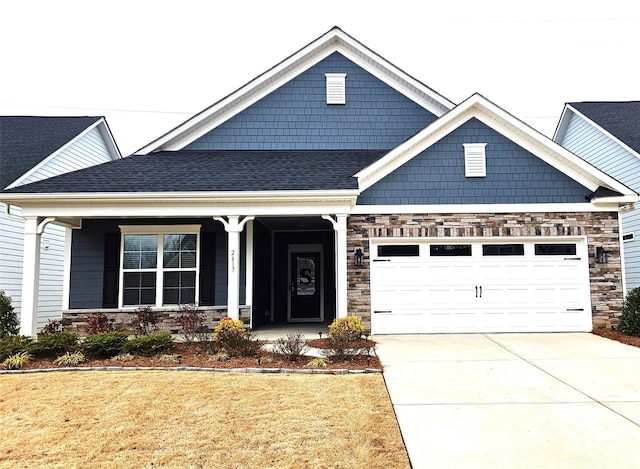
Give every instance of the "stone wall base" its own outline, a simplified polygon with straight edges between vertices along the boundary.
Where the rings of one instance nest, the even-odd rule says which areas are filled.
[[[90,309],[86,310],[66,310],[62,312],[62,320],[66,330],[77,333],[80,336],[85,336],[87,329],[87,320],[92,314],[103,313],[113,325],[115,330],[126,332],[133,334],[132,322],[135,317],[135,312],[131,310],[97,309]],[[153,308],[152,310],[157,313],[159,321],[159,330],[164,331],[168,331],[175,335],[181,333],[175,319],[182,314],[178,306],[171,308]],[[198,310],[205,318],[204,324],[211,333],[222,319],[227,316],[227,306],[209,306],[207,307],[199,307]],[[251,306],[240,306],[240,318],[247,327],[250,324],[251,314]]]

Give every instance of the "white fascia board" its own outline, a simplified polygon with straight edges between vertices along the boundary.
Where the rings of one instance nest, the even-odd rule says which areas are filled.
[[[606,186],[624,195],[631,196],[636,194],[627,187],[591,165],[486,99],[482,96],[476,93],[455,108],[408,140],[401,144],[375,163],[355,174],[359,181],[360,190],[365,190],[466,122],[474,117],[565,174],[594,192],[600,186]]]
[[[102,117],[99,122],[99,131],[102,138],[110,154],[112,160],[117,160],[122,158],[122,155],[113,135],[107,122],[105,117]]]
[[[20,184],[34,173],[54,159],[61,153],[74,144],[86,134],[96,127],[97,127],[102,123],[102,119],[96,120],[96,122],[89,126],[83,131],[67,142],[37,164],[4,189],[6,190],[14,188],[20,185]]]
[[[640,159],[640,155],[637,151],[630,147],[625,143],[595,122],[587,116],[586,116],[579,111],[569,105],[566,106],[570,109],[573,114],[586,122],[607,137],[627,151],[631,154],[635,156]]]
[[[565,135],[573,114],[573,108],[566,102],[563,110],[553,135],[552,140],[560,144],[563,139]]]
[[[571,212],[598,212],[617,211],[619,207],[618,203],[611,203],[607,200],[603,199],[601,204],[596,205],[591,203],[545,204],[471,204],[465,205],[461,204],[435,205],[357,205],[351,210],[352,214],[364,215],[373,214],[435,214],[450,213],[461,214],[512,213],[548,213]]]
[[[191,118],[159,138],[138,150],[135,154],[145,154],[160,150],[179,150],[248,107],[263,97],[313,66],[331,54],[337,51],[418,104],[438,116],[456,105],[396,67],[336,27],[327,33],[229,95]]]

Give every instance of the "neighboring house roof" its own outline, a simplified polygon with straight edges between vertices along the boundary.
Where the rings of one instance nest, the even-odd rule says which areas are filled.
[[[335,52],[340,53],[438,117],[450,110],[455,104],[400,69],[335,26],[322,36],[237,90],[137,151],[136,153],[141,154],[165,150],[179,150],[242,111],[323,59]]]
[[[607,133],[613,138],[618,140],[627,146],[640,156],[640,101],[627,101],[623,102],[575,102],[567,103],[565,110],[559,124],[553,139],[560,142],[570,120],[566,112],[577,112]]]
[[[358,188],[354,174],[383,156],[386,150],[227,150],[186,151],[162,152],[146,155],[135,155],[116,161],[57,176],[9,190],[4,193],[115,193],[208,192],[287,191],[338,190],[353,190]]]
[[[595,193],[601,186],[612,191],[600,191],[596,193],[603,197],[611,197],[615,194],[637,200],[637,194],[626,186],[575,155],[502,109],[481,95],[476,93],[411,138],[401,144],[375,163],[356,174],[361,190],[368,188],[469,120],[474,117],[494,129]]]
[[[107,125],[103,117],[45,117],[23,116],[0,116],[0,188],[5,188],[15,183],[25,175],[44,162],[76,139],[85,132],[97,125]],[[109,135],[108,143],[113,154],[120,156],[115,143],[108,132],[102,133]]]

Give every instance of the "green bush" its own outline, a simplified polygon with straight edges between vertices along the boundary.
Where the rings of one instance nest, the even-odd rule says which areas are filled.
[[[74,352],[78,350],[79,346],[78,337],[75,333],[69,332],[60,332],[38,337],[37,341],[33,342],[29,344],[28,350],[35,358],[55,358],[60,356],[67,352]]]
[[[628,292],[627,296],[624,302],[623,311],[618,326],[619,330],[624,333],[631,336],[640,336],[640,287],[637,287]]]
[[[29,346],[33,341],[32,337],[24,336],[11,336],[13,337],[4,338],[0,339],[0,361],[2,361],[9,357],[18,353],[28,351]]]
[[[173,340],[171,335],[167,330],[162,332],[154,332],[134,338],[126,342],[123,352],[126,353],[130,353],[135,355],[150,356],[168,352],[172,350],[174,346]]]
[[[0,338],[6,338],[16,336],[19,332],[19,321],[17,315],[12,307],[10,299],[6,296],[5,292],[0,290]]]
[[[122,353],[128,340],[128,334],[124,332],[103,332],[87,336],[81,344],[82,351],[88,356],[94,358],[110,358]]]

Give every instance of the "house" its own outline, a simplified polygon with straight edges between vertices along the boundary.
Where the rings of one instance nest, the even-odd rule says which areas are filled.
[[[46,221],[64,220],[72,229],[70,272],[64,294],[69,304],[63,315],[78,327],[94,312],[103,312],[124,325],[141,305],[160,312],[164,327],[172,328],[180,304],[197,303],[211,326],[223,317],[240,318],[254,329],[272,322],[324,323],[350,314],[359,316],[373,334],[408,333],[540,331],[586,331],[615,321],[623,303],[617,209],[639,198],[633,190],[551,141],[478,93],[456,105],[336,27],[271,69],[141,149],[135,156],[3,191],[1,200],[22,207],[28,248],[34,250],[42,243],[36,228]],[[35,257],[25,266],[24,291],[32,293],[40,266]],[[33,332],[35,309],[22,309],[22,331]]]
[[[0,116],[0,189],[11,189],[50,177],[117,159],[121,156],[104,117],[56,117]],[[72,232],[63,224],[53,224],[44,218],[37,227],[41,241],[37,252],[29,252],[31,256],[40,255],[40,275],[33,293],[33,305],[27,305],[28,310],[35,310],[37,304],[37,316],[32,325],[40,329],[50,319],[59,319],[65,302],[62,295],[65,269],[65,240]],[[10,298],[16,312],[19,316],[24,306],[21,292],[22,286],[24,235],[25,226],[19,206],[0,202],[0,287]]]
[[[640,193],[640,100],[627,102],[582,102],[566,103],[553,139],[560,144],[599,169],[609,174],[635,191]],[[640,287],[640,205],[636,203],[624,206],[621,215],[622,228],[620,232],[622,241],[623,263],[623,275],[626,291]]]

